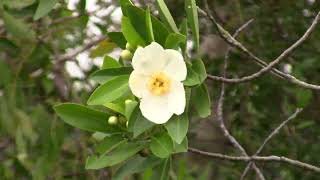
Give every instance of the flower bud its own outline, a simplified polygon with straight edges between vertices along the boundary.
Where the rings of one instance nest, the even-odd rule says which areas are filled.
[[[128,43],[126,43],[126,49],[130,51],[134,51],[136,49]]]
[[[120,53],[122,54],[120,55],[123,60],[131,60],[133,56],[133,54],[128,50],[124,50]]]
[[[129,122],[128,120],[126,123],[126,127],[128,128]]]
[[[127,99],[126,101],[125,99],[125,104],[128,105],[133,102],[131,99]]]
[[[115,116],[110,116],[108,120],[108,123],[111,125],[116,125],[118,122],[118,118]]]

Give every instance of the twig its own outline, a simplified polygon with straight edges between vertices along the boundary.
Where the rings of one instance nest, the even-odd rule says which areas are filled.
[[[248,155],[245,150],[239,143],[229,132],[225,126],[224,122],[223,113],[223,109],[225,90],[225,83],[223,82],[222,81],[220,95],[218,102],[217,109],[217,119],[219,123],[219,125],[224,134],[224,135],[233,145],[235,147],[240,151],[243,156],[248,156]],[[223,76],[224,77],[226,76],[226,72],[228,65],[228,59],[231,48],[229,48],[228,51],[227,51],[224,59]],[[265,179],[262,173],[258,167],[254,164],[253,163],[253,168],[254,168],[258,176],[261,180],[263,180]],[[242,26],[235,32],[234,37],[238,35],[241,31],[242,30],[249,25],[252,20],[250,20]]]
[[[233,161],[241,161],[248,162],[252,161],[261,162],[279,162],[288,164],[301,168],[312,171],[313,172],[320,173],[320,167],[319,167],[312,165],[296,160],[291,159],[283,156],[277,156],[273,155],[269,156],[254,156],[250,157],[246,156],[232,156],[226,155],[219,153],[214,153],[202,151],[194,148],[188,148],[188,151],[194,153],[202,155],[209,157],[220,159],[228,160]]]
[[[255,156],[257,156],[260,152],[261,154],[261,152],[265,146],[272,138],[273,137],[277,134],[279,133],[280,129],[282,129],[286,124],[297,116],[302,110],[303,109],[298,108],[290,117],[281,123],[278,127],[274,129],[264,141],[260,147],[259,148],[254,155]],[[249,162],[241,176],[241,179],[244,179],[246,175],[250,169],[252,165],[252,162]]]
[[[208,10],[206,12],[199,8],[198,9],[199,13],[209,18],[214,25],[215,25],[218,30],[220,36],[227,42],[252,58],[259,66],[264,67],[260,71],[252,75],[241,78],[231,79],[221,77],[213,76],[208,75],[208,79],[220,81],[228,83],[239,83],[249,81],[258,77],[269,71],[271,71],[276,74],[290,82],[299,86],[309,89],[320,90],[320,86],[308,83],[298,79],[291,75],[283,72],[273,67],[285,58],[304,42],[310,35],[315,28],[318,23],[320,19],[320,11],[319,11],[312,24],[308,29],[304,35],[295,43],[287,49],[277,58],[269,64],[257,57],[238,41],[231,36],[229,32],[224,29],[215,19]]]
[[[107,38],[104,36],[102,36],[100,37],[99,38],[95,40],[90,42],[79,49],[69,54],[66,54],[60,57],[56,60],[57,63],[61,63],[66,61],[70,59],[72,59],[79,54],[95,46]]]

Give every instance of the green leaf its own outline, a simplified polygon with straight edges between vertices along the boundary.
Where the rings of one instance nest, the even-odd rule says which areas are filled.
[[[188,22],[188,23],[191,28],[194,41],[195,47],[198,52],[199,48],[199,28],[198,15],[196,1],[194,0],[186,0],[185,2],[185,6]]]
[[[3,4],[7,6],[11,9],[21,9],[31,5],[35,3],[37,1],[35,0],[3,0]]]
[[[89,98],[88,102],[86,103],[89,105],[103,105],[103,104],[111,102],[119,98],[123,95],[129,91],[128,82],[129,77],[128,75],[124,75],[115,78],[103,84],[96,89]]]
[[[123,106],[122,105],[122,104],[111,103],[107,103],[105,104],[104,105],[104,106],[114,111],[123,115],[125,115],[125,110]]]
[[[176,49],[178,48],[180,43],[183,44],[187,43],[186,42],[186,36],[182,35],[183,34],[172,33],[170,34],[169,35],[166,40],[165,47],[168,49]]]
[[[25,45],[22,43],[26,43],[35,42],[36,38],[36,33],[32,30],[30,26],[28,25],[22,20],[15,17],[14,17],[5,11],[2,12],[2,13],[5,26],[6,29],[14,38],[19,40],[21,44],[19,45]]]
[[[115,180],[122,180],[126,178],[126,176],[136,173],[142,172],[146,170],[147,169],[152,168],[155,166],[160,164],[161,162],[161,160],[160,159],[153,156],[145,157],[141,157],[139,156],[135,158],[127,161],[124,165],[119,168],[113,176],[112,179]]]
[[[186,112],[181,115],[177,116],[178,115],[174,115],[165,125],[166,130],[167,128],[168,133],[171,137],[176,143],[180,144],[186,136],[187,134],[189,123],[188,117]]]
[[[145,22],[146,18],[146,11],[140,8],[130,5],[128,5],[128,11],[130,8],[130,20],[134,27],[138,29],[140,29],[136,31],[141,33],[137,33],[140,34],[145,35],[143,36],[140,35],[140,37],[145,37],[146,41],[147,39],[147,31],[146,33],[147,26]],[[151,15],[150,14],[151,18],[153,31],[154,36],[154,40],[163,46],[165,46],[165,42],[167,37],[169,34],[169,30],[155,17]],[[131,45],[133,44],[129,42]]]
[[[33,18],[35,20],[37,20],[48,14],[54,7],[58,1],[59,0],[39,0],[39,2],[38,7]]]
[[[197,73],[200,83],[203,83],[204,81],[207,77],[207,75],[204,63],[203,62],[201,59],[197,59],[193,61],[192,62],[192,66],[193,70]]]
[[[129,120],[128,127],[129,131],[133,132],[133,134],[134,138],[138,136],[155,125],[155,124],[148,120],[144,117],[143,116],[140,110],[139,106],[136,106],[135,110],[133,111]]]
[[[61,104],[54,107],[54,109],[60,118],[70,125],[78,128],[84,130],[95,132],[95,131],[104,132],[108,133],[121,132],[118,127],[108,125],[108,123],[107,123],[109,115],[105,113],[80,105],[71,103],[64,103],[66,104]]]
[[[145,14],[146,20],[146,24],[147,34],[147,38],[148,42],[153,42],[154,40],[154,36],[152,23],[151,18],[150,10],[149,7],[146,11],[146,16]]]
[[[152,177],[151,178],[151,179],[164,180],[168,180],[169,178],[169,173],[171,165],[171,157],[164,159],[161,164],[154,168]]]
[[[180,144],[179,144],[175,142],[174,143],[174,153],[178,153],[187,152],[188,150],[188,140],[186,136]]]
[[[172,153],[174,149],[173,144],[173,142],[169,135],[165,132],[158,134],[151,138],[150,148],[153,154],[160,158],[165,158],[169,157],[171,153]]]
[[[131,119],[130,118],[133,112],[138,104],[138,102],[132,100],[131,102],[126,102],[125,105],[125,116],[127,119]]]
[[[197,73],[193,70],[192,65],[192,64],[187,63],[187,76],[185,80],[183,82],[184,85],[187,86],[192,86],[199,85],[200,83],[199,77]]]
[[[118,146],[122,143],[124,142],[124,140],[121,134],[116,134],[104,138],[97,146],[96,144],[95,150],[100,154],[105,154],[109,152]]]
[[[185,36],[186,37],[188,37],[188,24],[187,19],[184,18],[181,24],[180,25],[179,29],[181,34]],[[186,53],[187,47],[187,39],[183,45],[182,43],[181,49],[182,47],[182,52]]]
[[[147,12],[146,11],[141,9],[137,7],[132,5],[128,5],[127,8],[127,12],[128,12],[127,16],[129,19],[132,25],[137,32],[140,36],[146,42],[148,42],[147,44],[149,44],[148,40],[148,32],[146,21],[147,18],[146,17]]]
[[[91,74],[90,79],[91,79],[101,84],[106,82],[116,77],[116,76],[129,75],[132,71],[133,69],[130,67],[121,67],[117,68],[111,68],[99,70]]]
[[[112,166],[117,164],[129,158],[137,153],[144,148],[146,144],[145,143],[133,142],[129,142],[127,143],[123,143],[117,147],[110,153],[108,155],[104,155],[99,157],[93,156],[88,157],[87,161],[86,162],[86,169],[100,169],[106,167]]]
[[[208,92],[207,87],[205,84],[201,84],[200,86],[195,87],[193,91],[192,92],[192,97],[193,95],[192,101],[193,99],[193,104],[198,114],[201,118],[205,118],[209,116],[211,113],[211,104],[210,97]]]
[[[159,12],[160,12],[160,16],[165,23],[170,27],[173,32],[178,33],[179,31],[170,12],[168,8],[163,0],[157,0],[157,4]]]
[[[126,45],[127,41],[122,32],[111,32],[107,33],[107,35],[111,40],[113,42],[122,49],[126,49]]]
[[[0,83],[0,87],[7,87],[8,85],[11,81],[13,77],[13,75],[11,71],[9,66],[4,61],[0,60],[0,70],[1,74]]]
[[[106,54],[110,52],[114,49],[116,48],[116,44],[107,39],[102,41],[95,47],[95,48],[90,51],[90,56],[91,58],[102,57]]]
[[[120,4],[122,11],[123,15],[126,16],[128,15],[127,9],[127,5],[132,5],[132,4],[131,0],[120,0]]]
[[[103,64],[101,69],[116,68],[120,68],[121,66],[119,62],[113,58],[109,56],[105,56],[104,59]]]
[[[122,24],[121,29],[122,27],[122,32],[125,38],[132,46],[136,47],[140,45],[141,46],[145,46],[145,42],[144,40],[136,30],[127,17],[123,16],[122,19]]]

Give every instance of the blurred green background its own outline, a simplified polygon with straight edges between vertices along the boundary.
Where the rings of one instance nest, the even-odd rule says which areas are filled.
[[[53,9],[47,14],[46,10],[38,11],[42,0],[0,0],[0,37],[0,179],[109,179],[117,167],[93,171],[84,170],[85,159],[92,151],[95,141],[89,134],[66,125],[54,114],[52,107],[55,103],[68,101],[84,103],[96,85],[88,78],[89,74],[98,69],[102,62],[103,56],[108,53],[117,59],[121,51],[108,39],[101,42],[92,48],[81,51],[89,44],[110,31],[119,31],[121,15],[118,2],[114,0],[43,0],[52,4]],[[224,113],[227,126],[234,135],[250,154],[254,154],[268,134],[299,107],[304,108],[303,112],[283,129],[263,150],[262,155],[281,155],[320,166],[320,92],[303,89],[268,74],[249,83],[228,85]],[[310,25],[320,7],[318,0],[211,0],[209,3],[220,23],[231,33],[251,18],[255,21],[237,38],[249,49],[268,63],[299,38]],[[204,179],[238,179],[247,164],[240,162],[230,162],[206,158],[188,153],[173,156],[173,167],[170,172],[170,178],[174,180]],[[320,85],[320,26],[315,31],[305,44],[277,67],[301,79]],[[220,152],[233,155],[239,155],[238,151],[223,137],[213,114],[209,119],[192,118],[189,132],[189,146],[212,152]],[[206,18],[200,16],[201,54],[209,74],[220,76],[223,58],[228,46],[218,37],[215,29]],[[267,179],[320,179],[318,174],[284,164],[274,163],[259,164]],[[227,77],[241,77],[258,71],[259,67],[238,51],[232,51],[230,59],[230,66]],[[166,0],[167,4],[178,25],[185,16],[184,0]],[[215,108],[221,83],[208,81],[208,85],[212,99],[212,108]],[[154,0],[136,0],[136,6],[149,7],[157,14]],[[128,179],[148,179],[149,172],[128,177]],[[255,179],[255,172],[251,170],[247,179]],[[67,57],[62,63],[57,61],[63,57]],[[198,6],[203,7],[202,1],[198,1]],[[191,44],[189,51],[193,53]]]

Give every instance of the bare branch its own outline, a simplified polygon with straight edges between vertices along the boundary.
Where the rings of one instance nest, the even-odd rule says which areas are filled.
[[[104,36],[102,36],[98,38],[97,39],[90,42],[85,45],[79,49],[69,54],[66,54],[60,57],[56,60],[56,63],[61,63],[66,61],[70,59],[72,59],[78,55],[79,54],[95,46],[107,38]]]
[[[218,102],[217,109],[217,119],[219,123],[219,125],[224,134],[224,135],[233,145],[235,147],[240,151],[243,156],[248,156],[248,155],[245,150],[238,142],[229,132],[225,126],[223,116],[223,109],[225,90],[225,83],[223,82],[222,81],[220,95]],[[228,65],[228,59],[231,48],[229,48],[228,51],[227,51],[224,59],[223,76],[224,77],[226,76],[226,72]],[[260,179],[263,180],[265,179],[262,173],[258,167],[254,164],[253,163],[253,167],[255,170]],[[242,26],[235,32],[234,36],[237,36],[241,31],[242,30],[250,24],[251,20],[250,20]]]
[[[279,133],[280,129],[281,129],[289,122],[297,116],[302,110],[303,109],[298,108],[290,117],[281,123],[278,127],[274,129],[264,141],[260,147],[259,148],[254,155],[255,156],[257,156],[260,152],[261,154],[261,152],[265,146],[272,138],[273,137],[277,134]],[[251,161],[246,167],[242,175],[241,174],[241,179],[244,179],[247,173],[250,169],[250,168],[252,165]]]
[[[189,148],[188,151],[194,153],[214,158],[219,159],[234,161],[242,161],[247,162],[251,161],[260,162],[279,162],[288,164],[304,169],[309,170],[313,172],[320,173],[320,167],[319,167],[312,165],[296,160],[291,159],[283,156],[273,156],[275,155],[267,156],[254,156],[250,157],[246,156],[232,156],[226,155],[219,153],[214,153],[202,151],[194,148]]]
[[[291,46],[280,54],[276,59],[269,64],[257,57],[238,41],[230,35],[231,34],[227,31],[217,22],[208,9],[208,6],[206,6],[207,12],[204,11],[198,8],[199,13],[209,18],[216,27],[218,31],[220,36],[227,42],[234,47],[235,47],[246,54],[254,60],[259,66],[264,68],[259,71],[249,76],[241,78],[230,79],[222,77],[213,76],[209,75],[208,79],[220,81],[228,83],[237,83],[246,82],[259,77],[265,73],[270,71],[278,75],[289,82],[308,89],[320,90],[320,86],[311,84],[300,80],[293,76],[289,74],[283,72],[273,67],[276,65],[282,60],[287,57],[298,47],[307,39],[314,30],[316,26],[320,20],[320,10],[311,25],[302,37]]]

